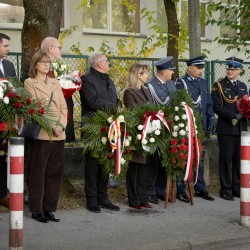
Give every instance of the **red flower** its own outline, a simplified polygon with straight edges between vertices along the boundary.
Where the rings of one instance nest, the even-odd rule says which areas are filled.
[[[149,111],[147,111],[144,113],[144,117],[146,118],[152,115],[151,114]]]
[[[35,110],[33,109],[29,109],[28,112],[30,115],[34,115],[35,114]]]
[[[7,96],[10,98],[14,98],[15,97],[15,93],[13,91],[9,91],[11,92],[8,92]]]
[[[107,128],[104,126],[102,126],[101,131],[102,133],[106,133],[107,132]]]
[[[113,153],[109,153],[108,156],[109,159],[111,159],[115,156],[114,155]]]
[[[41,107],[42,105],[42,103],[41,102],[37,102],[38,107]]]
[[[171,139],[170,142],[171,145],[177,145],[178,141],[175,139]]]
[[[186,140],[183,136],[181,139],[181,144],[185,144]]]
[[[186,156],[182,153],[180,153],[178,156],[179,159],[182,159]]]
[[[109,150],[112,150],[112,146],[109,142],[108,146]]]
[[[174,154],[178,152],[178,149],[176,148],[171,148],[171,153],[175,153]]]
[[[41,106],[38,110],[39,113],[44,114],[45,113],[45,109],[42,107]]]
[[[26,99],[26,104],[28,105],[32,103],[32,100],[29,98]]]
[[[132,152],[131,148],[128,147],[125,151],[125,154],[130,154]]]
[[[14,103],[14,106],[17,108],[21,108],[22,107],[22,103],[17,101],[17,102]]]
[[[128,131],[126,131],[125,136],[128,137],[130,135]]]

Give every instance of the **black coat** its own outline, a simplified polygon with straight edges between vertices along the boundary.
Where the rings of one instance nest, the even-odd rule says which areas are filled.
[[[238,96],[237,100],[243,96],[243,95],[247,94],[247,88],[246,84],[242,82],[237,80],[237,85],[234,87],[230,80],[226,77],[219,82],[222,88],[222,94],[220,91],[218,85],[218,81],[213,84],[211,96],[212,96],[214,112],[218,115],[218,119],[217,126],[216,130],[217,134],[228,135],[240,135],[241,131],[247,131],[247,120],[244,118],[238,122],[234,127],[232,124],[232,119],[234,119],[236,114],[240,112],[238,110],[235,102],[233,101],[236,96]]]
[[[1,79],[3,77],[8,77],[6,78],[11,77],[16,78],[16,72],[14,66],[15,65],[11,62],[5,59],[4,58],[2,62],[4,70],[4,74],[3,75],[0,69],[0,75]]]
[[[109,76],[98,71],[92,68],[91,68],[89,72],[81,77],[82,83],[82,87],[80,91],[79,90],[82,108],[82,115],[86,115],[91,112],[95,112],[99,110],[117,108],[122,105],[119,99],[117,93],[114,83]]]

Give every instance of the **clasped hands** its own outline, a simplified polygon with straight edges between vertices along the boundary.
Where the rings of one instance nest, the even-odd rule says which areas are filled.
[[[233,120],[231,121],[233,126],[235,126],[238,122],[239,121],[244,117],[239,113],[237,113],[236,115],[235,113],[235,118],[231,119]]]

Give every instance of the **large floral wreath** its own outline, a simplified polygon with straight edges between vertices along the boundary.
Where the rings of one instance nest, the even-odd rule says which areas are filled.
[[[130,110],[125,109],[121,112],[113,113],[109,111],[99,111],[84,118],[82,127],[84,146],[84,153],[89,153],[94,157],[98,159],[104,170],[105,175],[111,173],[116,175],[126,170],[128,161],[132,159],[132,155],[133,151],[141,152],[145,157],[149,154],[153,154],[157,151],[161,157],[163,165],[170,176],[175,177],[181,174],[185,174],[185,180],[190,181],[193,171],[198,168],[201,151],[201,143],[204,139],[204,133],[202,129],[201,118],[193,109],[191,98],[185,89],[175,93],[173,106],[164,106],[152,104],[146,104],[143,106]]]

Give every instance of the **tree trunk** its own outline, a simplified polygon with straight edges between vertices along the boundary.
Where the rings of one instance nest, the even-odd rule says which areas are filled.
[[[24,19],[22,32],[21,36],[22,46],[22,52],[21,73],[22,76],[25,70],[26,72],[30,64],[30,60],[35,51],[37,51],[40,47],[41,42],[45,37],[50,36],[58,38],[60,30],[62,13],[62,0],[55,0],[51,1],[43,0],[23,0],[23,4],[25,11],[25,15]]]
[[[189,48],[190,58],[197,56],[199,56],[201,53],[201,45],[200,34],[201,36],[200,29],[200,9],[199,0],[188,0],[188,17],[189,37]]]
[[[167,55],[171,56],[170,55],[174,57],[174,64],[176,67],[176,69],[173,75],[173,77],[174,79],[178,77],[179,76],[178,61],[179,54],[178,51],[178,39],[180,30],[178,21],[176,8],[175,1],[173,0],[164,0],[165,9],[167,17],[168,25],[168,36]]]

